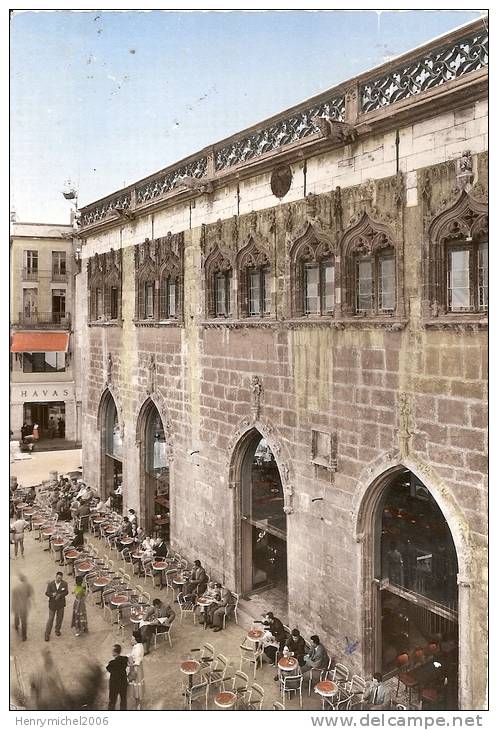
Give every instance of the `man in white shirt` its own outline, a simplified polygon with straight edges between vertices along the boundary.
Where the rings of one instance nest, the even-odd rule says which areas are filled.
[[[11,526],[11,530],[13,534],[14,544],[14,549],[15,557],[17,557],[18,551],[18,547],[20,547],[21,557],[24,557],[24,533],[25,529],[29,527],[29,523],[22,518],[18,518]]]

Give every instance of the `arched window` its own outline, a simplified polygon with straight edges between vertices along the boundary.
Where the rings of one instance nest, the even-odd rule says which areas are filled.
[[[249,243],[240,251],[238,259],[238,283],[240,314],[246,317],[261,317],[270,316],[272,309],[272,270],[267,253],[250,239]]]
[[[310,223],[304,233],[294,243],[291,252],[292,311],[295,316],[333,316],[335,311],[335,285],[336,275],[335,252],[332,242],[324,236],[315,232]]]
[[[365,212],[358,224],[345,233],[342,242],[342,251],[344,259],[344,275],[342,283],[343,299],[342,312],[347,315],[371,316],[399,314],[400,284],[401,277],[400,273],[401,261],[391,233],[385,225],[376,223]]]
[[[114,321],[119,321],[121,317],[121,252],[112,249],[102,255],[97,254],[88,262],[89,319],[91,323]]]
[[[463,191],[456,202],[434,220],[429,227],[428,236],[429,253],[425,276],[428,294],[428,308],[432,316],[443,314],[459,315],[472,314],[486,314],[488,309],[488,217],[486,204],[471,197],[467,192]]]
[[[207,298],[206,305],[208,317],[229,318],[232,314],[232,306],[231,302],[232,294],[232,273],[233,269],[232,264],[226,256],[216,247],[211,253],[207,259],[205,268],[206,276],[206,292]]]
[[[89,321],[93,323],[103,321],[105,317],[104,302],[104,287],[105,265],[104,256],[96,254],[93,258],[89,260],[87,268],[88,278],[88,311]]]

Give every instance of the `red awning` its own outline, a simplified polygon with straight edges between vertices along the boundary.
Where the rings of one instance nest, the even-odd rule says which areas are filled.
[[[12,337],[11,352],[67,352],[69,341],[69,334],[65,332],[15,332]]]

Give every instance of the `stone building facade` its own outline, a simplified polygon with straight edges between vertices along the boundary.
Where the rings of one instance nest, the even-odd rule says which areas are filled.
[[[78,280],[78,328],[83,362],[83,463],[85,479],[105,491],[117,480],[123,480],[124,508],[134,507],[149,530],[168,523],[172,546],[190,559],[200,557],[211,575],[246,596],[258,595],[255,556],[270,534],[275,555],[283,544],[284,597],[287,622],[323,637],[336,657],[362,674],[395,666],[389,652],[403,649],[401,636],[415,644],[446,633],[457,638],[453,708],[478,709],[486,706],[487,537],[486,442],[487,310],[487,37],[480,21],[430,43],[82,209],[83,265]],[[270,495],[254,502],[255,472],[267,453],[279,515],[269,509]],[[386,618],[395,614],[422,633],[388,631]],[[412,532],[427,529],[436,547],[417,550]],[[434,593],[438,574],[451,583],[445,596]],[[268,602],[276,580],[266,583]]]

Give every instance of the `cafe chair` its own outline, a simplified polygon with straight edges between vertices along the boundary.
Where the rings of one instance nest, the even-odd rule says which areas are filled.
[[[188,710],[192,710],[192,702],[204,702],[206,712],[208,708],[208,695],[209,687],[207,679],[203,678],[198,684],[195,684],[191,687],[186,687],[185,692],[185,698]]]
[[[183,622],[183,616],[188,614],[193,615],[195,624],[195,603],[185,596],[179,592],[178,597],[178,605],[180,609],[180,621]]]
[[[399,691],[400,685],[402,684],[408,692],[408,704],[411,705],[412,694],[412,690],[416,689],[419,685],[417,679],[409,672],[399,672],[397,675],[397,685],[395,695],[397,698]]]
[[[277,711],[283,711],[286,709],[284,705],[280,702],[278,701],[274,701],[272,705],[272,710]]]
[[[207,642],[202,644],[201,656],[200,657],[201,662],[208,660],[210,662],[214,660],[215,654],[215,649],[213,645]]]
[[[399,703],[395,705],[395,710],[398,711],[407,711],[407,706]]]
[[[344,665],[340,663],[336,663],[336,664],[330,677],[331,680],[340,686],[346,684],[349,678],[349,669]]]
[[[152,566],[153,560],[153,558],[152,558],[142,561],[142,562],[144,574],[144,582],[146,582],[147,578],[150,578],[153,586],[154,586],[154,574]]]
[[[174,618],[172,622],[169,626],[163,625],[159,631],[157,626],[153,634],[154,640],[154,648],[157,649],[157,644],[158,638],[162,638],[166,640],[167,639],[171,649],[172,647],[171,630],[175,620]]]
[[[220,685],[221,691],[225,691],[225,683],[233,678],[227,676],[229,665],[227,657],[222,654],[218,654],[214,660],[210,665],[209,668],[204,671],[204,674],[208,681],[209,687]]]
[[[223,630],[226,626],[226,621],[229,617],[233,615],[235,620],[235,623],[238,624],[238,617],[237,612],[240,595],[233,592],[232,591],[232,595],[236,601],[227,605],[224,610],[223,619]]]
[[[258,684],[253,683],[248,692],[245,702],[245,710],[262,710],[262,705],[264,700],[265,692],[262,686]]]
[[[178,572],[176,568],[165,570],[164,575],[164,583],[166,587],[167,591],[171,591],[173,598],[175,598],[175,588],[172,581],[173,578]]]
[[[253,645],[249,646],[243,643],[239,646],[240,652],[240,662],[239,669],[241,670],[244,663],[253,664],[253,676],[255,679],[258,665],[262,668],[263,660],[263,649],[258,647],[257,645]]]
[[[302,710],[303,705],[302,696],[302,687],[304,678],[303,675],[299,675],[287,676],[281,675],[279,681],[282,698],[282,702],[285,708],[286,699],[287,695],[291,700],[291,693],[299,694],[300,707]]]
[[[350,702],[348,708],[343,707],[342,709],[355,709],[358,707],[362,708],[363,702],[363,698],[366,691],[366,681],[358,675],[353,675],[351,679],[347,684],[345,688],[345,692],[349,697]]]

